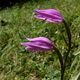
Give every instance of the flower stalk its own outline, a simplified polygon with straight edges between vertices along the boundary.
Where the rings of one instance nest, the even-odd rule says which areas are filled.
[[[61,80],[63,80],[64,72],[63,73],[64,65],[63,58],[59,50],[54,46],[54,50],[55,50],[58,56],[61,68]]]
[[[66,66],[67,59],[71,49],[71,33],[69,27],[65,21],[64,19],[63,21],[64,25],[68,38],[68,43],[67,41],[68,48],[65,56],[63,57],[65,57],[64,59],[60,52],[55,46],[54,49],[56,52],[58,56],[60,62],[61,68],[61,80],[65,79],[64,78],[64,74]]]
[[[71,34],[70,29],[65,20],[63,20],[63,23],[68,37],[68,41],[67,45],[68,43],[68,48],[65,56],[63,57],[65,57],[64,60],[64,66],[62,75],[64,76],[64,74],[66,66],[67,59],[69,54],[71,50]],[[62,79],[61,78],[61,80],[62,80]]]

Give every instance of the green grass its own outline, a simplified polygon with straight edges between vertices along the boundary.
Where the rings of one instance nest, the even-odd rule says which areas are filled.
[[[24,47],[23,47],[19,44],[24,41],[26,41],[25,38],[26,37],[32,37],[45,36],[49,38],[56,43],[56,44],[60,50],[64,48],[64,42],[62,41],[63,39],[61,35],[65,35],[64,32],[64,28],[62,24],[52,24],[43,22],[34,18],[34,13],[32,12],[36,9],[41,9],[54,8],[59,10],[65,18],[69,25],[71,24],[70,28],[72,33],[72,41],[75,45],[76,44],[80,45],[80,2],[79,0],[42,0],[44,1],[33,2],[27,2],[22,5],[23,6],[18,6],[18,4],[10,8],[6,8],[6,9],[0,11],[0,80],[59,80],[60,76],[60,69],[58,59],[55,53],[53,55],[51,52],[47,53],[38,53],[25,51]],[[69,63],[65,73],[65,80],[80,80],[78,79],[73,79],[77,77],[77,75],[80,75],[80,54],[76,55],[74,54],[78,52],[80,53],[80,46],[76,49],[73,49],[70,55],[68,56],[73,56],[67,60],[69,60]],[[62,31],[63,31],[63,32],[59,32]],[[70,64],[72,63],[72,65]],[[50,34],[52,35],[49,35]],[[71,65],[71,68],[70,66]]]

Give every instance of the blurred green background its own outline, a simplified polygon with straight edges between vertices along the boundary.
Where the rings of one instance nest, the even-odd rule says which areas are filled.
[[[32,12],[36,9],[46,9],[51,8],[59,10],[64,17],[66,21],[70,27],[72,35],[72,41],[74,45],[78,45],[77,48],[73,49],[70,54],[68,60],[67,66],[64,78],[66,80],[80,80],[80,0],[29,0],[28,1],[17,3],[16,2],[13,6],[9,6],[4,8],[0,10],[0,80],[60,80],[60,66],[57,55],[55,53],[53,54],[50,52],[43,53],[31,52],[26,51],[20,44],[22,42],[26,41],[25,37],[33,37],[44,36],[49,38],[55,43],[62,53],[65,51],[66,46],[64,42],[63,41],[63,35],[67,38],[66,34],[65,33],[64,25],[63,24],[59,24],[47,23],[43,21],[38,20],[34,18],[34,12]]]

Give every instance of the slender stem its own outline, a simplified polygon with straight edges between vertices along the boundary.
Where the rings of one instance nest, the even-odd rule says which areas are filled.
[[[71,33],[69,27],[65,21],[64,19],[63,24],[64,22],[64,27],[65,27],[68,38],[68,49],[72,48],[71,47]]]
[[[65,26],[66,31],[68,38],[68,43],[67,41],[68,47],[68,49],[65,56],[65,59],[63,58],[59,50],[54,46],[54,50],[55,50],[58,56],[61,67],[61,80],[65,79],[64,78],[64,74],[66,66],[66,62],[71,49],[71,33],[69,28],[66,22],[65,23],[65,19],[63,22]]]
[[[58,56],[60,62],[61,68],[61,80],[63,80],[64,72],[63,70],[64,68],[63,58],[59,50],[54,46],[54,50],[55,50]]]
[[[65,27],[68,38],[68,49],[66,53],[64,63],[63,74],[63,76],[65,71],[67,59],[71,49],[71,33],[69,27],[65,21],[65,19],[63,22]]]
[[[68,38],[68,49],[65,57],[65,61],[64,64],[67,60],[67,58],[71,49],[71,33],[69,27],[65,21],[65,19],[63,22],[65,27]]]

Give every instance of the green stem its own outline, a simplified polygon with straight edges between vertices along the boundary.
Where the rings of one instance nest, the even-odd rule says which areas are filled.
[[[66,53],[64,63],[63,74],[63,76],[65,71],[67,59],[71,49],[71,34],[70,29],[66,22],[64,21],[66,20],[63,21],[64,25],[68,38],[68,49]]]
[[[63,70],[64,68],[63,58],[59,50],[54,46],[54,50],[55,50],[58,56],[61,67],[61,80],[63,80],[64,72]]]
[[[66,22],[65,21],[64,19],[63,24],[64,22],[64,27],[65,27],[68,38],[68,49],[71,49],[71,34],[70,29]]]
[[[65,56],[65,60],[58,49],[54,46],[54,50],[55,50],[58,56],[61,67],[61,80],[65,79],[64,78],[64,74],[66,66],[67,59],[71,49],[71,33],[69,28],[66,22],[65,23],[65,19],[63,22],[65,26],[65,28],[68,38],[68,43],[67,41],[68,47],[68,49]]]

